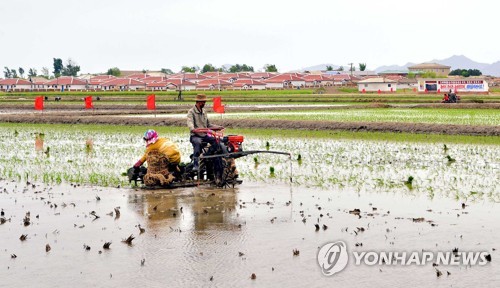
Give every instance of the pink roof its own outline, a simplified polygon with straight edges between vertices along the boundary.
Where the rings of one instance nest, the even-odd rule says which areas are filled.
[[[31,82],[36,85],[39,85],[46,84],[49,80],[43,77],[31,77]]]
[[[236,80],[233,84],[234,87],[242,87],[246,85],[258,86],[259,85],[265,86],[267,84],[260,81],[258,81],[254,79],[248,79],[244,78],[246,79],[240,79]]]
[[[199,80],[208,79],[208,77],[203,75],[204,74],[192,73],[180,73],[176,75],[170,75],[169,79],[172,78],[181,78],[187,80]]]
[[[138,79],[142,79],[148,77],[149,77],[149,75],[145,73],[134,73],[136,74],[132,74],[125,77],[127,78]]]
[[[152,77],[148,77],[140,80],[146,83],[156,82],[163,81],[167,80],[167,77],[159,76],[150,76]]]
[[[170,78],[165,81],[169,84],[172,84],[176,86],[182,85],[189,86],[196,86],[196,84],[192,82],[185,80],[184,80],[181,78]]]
[[[229,82],[223,80],[217,79],[207,79],[200,81],[197,85],[197,87],[202,87],[219,86],[229,86],[233,85]]]
[[[109,81],[102,83],[102,86],[145,86],[145,83],[141,81],[135,79],[129,78],[116,78]]]
[[[258,72],[254,73],[250,73],[250,75],[249,76],[254,79],[266,78],[270,78],[276,76],[277,74],[269,72]]]
[[[210,78],[218,77],[224,74],[224,72],[216,71],[212,71],[214,72],[206,72],[201,75],[203,75]]]
[[[327,76],[314,74],[310,74],[312,75],[306,75],[303,77],[306,82],[321,81],[332,81],[332,78]]]
[[[92,76],[91,79],[100,80],[107,80],[111,79],[116,78],[115,76],[111,75],[95,75],[97,76]]]
[[[18,78],[8,78],[6,79],[0,80],[0,85],[32,85],[32,83],[26,80]]]
[[[306,74],[294,72],[289,72],[285,73],[282,73],[282,75],[289,75],[301,78],[305,76]]]
[[[153,81],[148,83],[147,82],[146,87],[166,87],[169,83],[170,82],[164,81],[159,81],[157,82]]]
[[[45,83],[47,85],[85,85],[88,83],[85,81],[72,76],[61,76],[61,77],[51,80]]]
[[[94,76],[89,79],[89,84],[92,85],[98,85],[107,81],[112,80],[110,79],[115,79],[116,77],[112,75],[96,75],[98,76]]]
[[[282,83],[285,81],[304,81],[304,79],[302,78],[300,78],[291,74],[282,74],[270,78],[268,79],[263,80],[263,82],[268,83]]]
[[[233,78],[238,79],[246,78],[250,78],[251,77],[247,74],[249,73],[225,73],[227,74],[223,74],[218,77],[219,79],[226,80]]]
[[[331,78],[335,81],[341,81],[345,80],[347,81],[351,79],[351,76],[348,74],[335,74],[331,75]]]

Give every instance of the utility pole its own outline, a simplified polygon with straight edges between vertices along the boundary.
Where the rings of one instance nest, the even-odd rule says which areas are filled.
[[[351,77],[353,74],[353,65],[352,67],[353,63],[349,63],[347,64],[351,66],[350,67]]]

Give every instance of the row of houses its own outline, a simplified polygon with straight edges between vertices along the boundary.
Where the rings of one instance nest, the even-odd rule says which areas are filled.
[[[0,79],[0,90],[5,91],[83,91],[87,90],[100,91],[128,91],[141,90],[162,91],[181,90],[185,91],[192,90],[225,90],[230,89],[253,90],[276,89],[298,89],[307,87],[338,86],[351,84],[361,79],[352,75],[346,74],[338,74],[332,75],[326,74],[280,73],[259,72],[255,73],[232,73],[208,72],[203,74],[195,73],[183,73],[157,76],[146,73],[134,74],[123,77],[117,77],[109,75],[100,75],[88,77],[60,77],[49,80],[39,77],[33,77],[27,80],[18,78]]]
[[[381,73],[382,77],[374,73],[366,72],[362,75],[342,74],[330,71],[324,72],[320,71],[316,73],[289,73],[251,72],[239,73],[209,72],[201,74],[197,73],[180,73],[167,75],[162,73],[132,73],[124,77],[117,77],[109,75],[88,75],[77,77],[60,77],[50,80],[39,77],[33,77],[28,80],[18,78],[0,79],[0,91],[141,91],[178,91],[201,90],[254,90],[277,89],[295,89],[350,85],[358,88],[359,92],[394,92],[401,89],[413,89],[421,92],[438,91],[445,89],[461,89],[465,92],[488,92],[488,83],[483,79],[427,79],[407,79],[404,74],[396,73]]]

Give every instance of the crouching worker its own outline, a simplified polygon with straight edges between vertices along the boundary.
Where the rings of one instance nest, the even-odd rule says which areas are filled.
[[[208,143],[212,145],[216,144],[216,140],[212,135],[214,131],[223,129],[222,126],[215,125],[210,123],[206,112],[204,108],[207,99],[206,95],[202,94],[198,94],[195,99],[196,103],[194,107],[189,110],[187,116],[187,125],[190,131],[190,141],[193,146],[193,171],[197,171],[199,168],[199,157],[201,153],[202,147],[202,143]]]
[[[169,139],[163,137],[159,138],[158,134],[155,130],[151,130],[146,131],[143,138],[146,144],[146,150],[143,156],[134,165],[134,169],[139,169],[144,162],[148,163],[147,173],[144,177],[144,183],[146,186],[167,185],[171,183],[174,179],[173,173],[178,171],[178,164],[180,163],[181,155],[177,145]]]

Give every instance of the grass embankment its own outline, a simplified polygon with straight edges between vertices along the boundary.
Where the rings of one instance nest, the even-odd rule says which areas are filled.
[[[327,131],[284,129],[253,129],[242,128],[240,129],[226,129],[225,135],[236,134],[243,135],[247,138],[257,137],[273,139],[280,138],[299,138],[305,141],[308,139],[316,139],[339,140],[344,139],[370,141],[378,141],[428,143],[448,144],[452,143],[457,144],[500,145],[500,136],[479,136],[457,135],[424,134],[382,132],[369,132],[359,131],[355,132],[347,131]],[[0,129],[11,129],[12,131],[30,128],[34,128],[39,130],[39,132],[48,134],[51,131],[63,130],[80,131],[83,133],[100,133],[113,134],[118,133],[137,134],[140,138],[146,129],[156,129],[161,136],[167,136],[172,133],[185,133],[187,141],[189,137],[188,129],[185,127],[166,127],[162,126],[145,128],[144,126],[126,126],[104,125],[84,125],[80,124],[76,125],[60,124],[30,124],[8,123],[0,123]]]
[[[334,94],[313,94],[314,90],[277,90],[243,91],[187,91],[182,93],[184,101],[177,100],[177,92],[173,91],[134,91],[112,92],[30,92],[0,93],[0,105],[6,103],[15,103],[32,102],[35,97],[40,95],[49,97],[49,102],[53,102],[55,97],[62,97],[62,101],[57,103],[82,102],[82,98],[89,95],[100,98],[99,102],[106,103],[122,104],[129,103],[144,103],[146,96],[150,94],[156,94],[158,104],[165,104],[189,102],[193,101],[196,94],[201,93],[206,93],[209,97],[221,96],[225,103],[232,104],[244,102],[247,103],[320,103],[337,102],[346,103],[369,102],[392,103],[440,103],[442,96],[441,94],[418,94],[413,92],[407,93],[400,92],[391,94],[365,94],[350,92]],[[461,95],[463,103],[500,103],[500,94],[487,95],[481,94],[476,95],[472,94]]]

